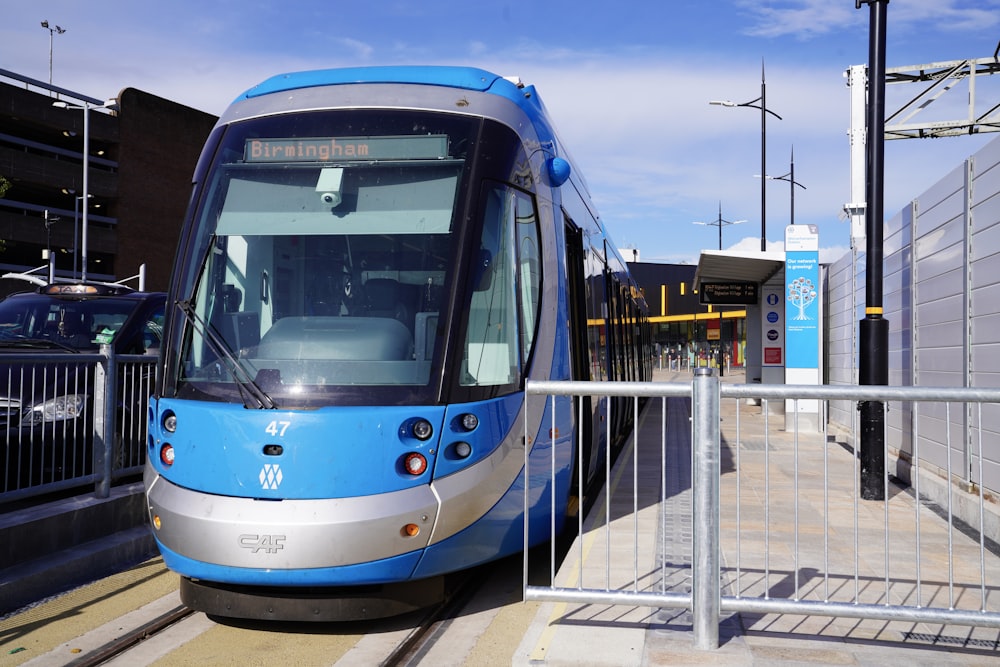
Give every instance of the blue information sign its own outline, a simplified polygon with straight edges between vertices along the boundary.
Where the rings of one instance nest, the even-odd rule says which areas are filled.
[[[800,225],[798,230],[790,228],[791,239],[786,231],[785,295],[786,335],[786,368],[819,368],[819,341],[820,285],[818,251],[818,237],[814,229],[808,230],[811,225]]]

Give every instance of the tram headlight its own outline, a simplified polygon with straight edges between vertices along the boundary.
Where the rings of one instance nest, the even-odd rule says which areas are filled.
[[[479,423],[478,417],[474,414],[470,413],[464,413],[460,418],[461,426],[467,431],[473,431],[478,427]]]
[[[469,457],[472,451],[472,447],[468,442],[461,441],[454,444],[453,449],[456,456],[460,459],[464,459]]]
[[[164,430],[169,433],[176,433],[177,419],[175,414],[171,411],[167,411],[163,414],[162,421],[162,425]]]
[[[426,441],[432,436],[433,428],[429,421],[425,419],[417,419],[412,426],[412,434],[418,439],[422,441]]]

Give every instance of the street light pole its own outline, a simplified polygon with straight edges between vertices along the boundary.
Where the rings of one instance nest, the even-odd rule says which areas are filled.
[[[88,236],[89,184],[89,104],[85,101],[83,109],[83,181],[82,220],[81,247],[81,282],[86,282],[88,262]]]
[[[49,84],[51,87],[53,80],[52,76],[53,68],[53,38],[55,33],[62,34],[67,30],[57,25],[50,26],[48,20],[43,20],[41,23],[41,27],[48,30],[50,34],[49,63]]]
[[[73,267],[72,276],[75,281],[77,277],[78,261],[79,219],[79,211],[81,202],[83,197],[77,195],[74,199],[74,230],[73,253]]]
[[[721,200],[719,206],[719,211],[717,220],[708,222],[694,221],[692,224],[708,226],[718,226],[718,249],[722,251],[722,227],[725,225],[743,224],[746,220],[727,221],[722,218],[721,211]]]
[[[795,185],[804,189],[808,188],[795,180],[794,161],[794,149],[792,149],[790,161],[790,171],[784,175],[775,177],[769,176],[763,176],[763,179],[770,180],[779,180],[788,182],[790,185],[790,224],[795,225],[795,220],[794,191]]]
[[[766,108],[766,89],[764,61],[762,59],[761,74],[761,93],[758,98],[742,103],[737,103],[727,100],[713,100],[708,104],[732,107],[745,107],[759,109],[761,113],[761,174],[766,174],[766,114],[770,114],[782,121],[782,116]],[[762,178],[761,191],[761,252],[766,251],[766,186]]]
[[[79,224],[80,216],[80,207],[84,196],[74,196],[74,230],[73,253],[73,266],[72,275],[75,281],[77,277],[78,267]],[[87,194],[88,199],[94,196]]]
[[[51,284],[54,282],[55,269],[55,256],[52,251],[51,246],[51,226],[61,219],[57,216],[51,216],[48,209],[44,209],[44,223],[46,231],[46,246],[45,257],[48,269],[48,283]]]
[[[92,104],[85,100],[82,105],[71,105],[63,101],[54,102],[53,106],[60,108],[78,110],[83,110],[83,178],[82,209],[81,260],[81,281],[85,282],[87,278],[88,240],[88,233],[89,187],[89,113],[91,109],[100,108],[112,108],[117,106],[117,100],[112,99],[100,104]]]

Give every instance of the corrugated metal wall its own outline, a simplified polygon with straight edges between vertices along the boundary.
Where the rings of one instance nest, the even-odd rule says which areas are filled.
[[[884,224],[884,309],[890,324],[889,357],[889,383],[897,386],[1000,387],[1000,140],[995,140],[959,166]],[[987,405],[981,410],[955,405],[947,412],[943,404],[904,405],[892,403],[886,418],[888,444],[909,456],[917,446],[920,459],[946,471],[950,468],[955,476],[995,491],[1000,490],[1000,406]],[[865,257],[863,249],[850,252],[828,267],[827,296],[827,382],[833,384],[857,383],[857,324],[864,316]],[[856,416],[854,404],[830,405],[830,422],[849,428]],[[979,460],[980,442],[983,453],[982,467]]]
[[[864,301],[856,299],[857,283],[855,267],[860,266],[862,273],[860,285],[864,286],[863,275],[864,264],[855,262],[855,254],[852,250],[828,267],[826,281],[827,297],[826,319],[824,327],[826,358],[824,383],[833,384],[858,384],[856,353],[858,323],[864,315]],[[829,421],[849,428],[856,413],[854,403],[842,401],[832,401],[829,406]]]

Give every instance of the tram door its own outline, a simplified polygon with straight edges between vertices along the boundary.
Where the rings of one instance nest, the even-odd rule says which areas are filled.
[[[569,324],[572,376],[572,380],[591,381],[591,352],[589,348],[587,303],[585,269],[585,255],[582,230],[567,219],[566,224],[566,253]],[[597,416],[594,412],[591,397],[587,396],[582,399],[582,409],[579,402],[574,399],[575,421],[581,432],[578,437],[582,436],[583,446],[583,460],[578,462],[584,472],[584,488],[595,472],[591,469],[597,462],[593,450],[596,444],[593,435]],[[582,500],[584,494],[582,490],[578,494]],[[574,485],[577,478],[574,470]]]

